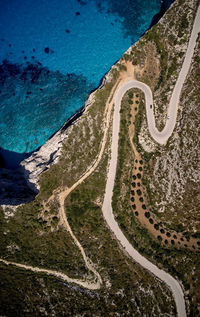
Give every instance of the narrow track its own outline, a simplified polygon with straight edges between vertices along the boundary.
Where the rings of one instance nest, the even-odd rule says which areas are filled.
[[[178,315],[180,317],[185,317],[186,315],[184,296],[181,286],[173,277],[153,264],[137,252],[125,237],[114,218],[112,207],[112,199],[114,183],[116,171],[118,152],[118,143],[120,120],[120,114],[119,112],[123,95],[131,88],[138,88],[145,92],[147,120],[150,133],[153,138],[160,144],[165,144],[168,139],[171,135],[175,127],[177,114],[178,104],[182,87],[188,73],[195,46],[200,24],[200,6],[197,12],[184,62],[173,92],[168,109],[168,115],[171,120],[167,121],[165,127],[160,133],[155,126],[155,120],[153,111],[150,107],[153,103],[152,93],[149,87],[144,83],[134,80],[130,80],[119,86],[118,90],[114,94],[115,106],[114,110],[113,129],[111,151],[111,156],[109,169],[104,200],[102,209],[104,217],[109,227],[114,233],[121,244],[134,261],[138,262],[143,267],[148,270],[161,280],[167,284],[171,290],[175,299]],[[109,124],[111,119],[112,101],[109,101],[106,106],[107,115],[106,116],[104,133],[100,151],[96,160],[92,167],[70,188],[66,188],[62,192],[58,194],[60,205],[59,213],[65,227],[70,233],[74,241],[80,250],[86,265],[90,271],[94,272],[95,278],[94,282],[77,279],[72,279],[65,274],[57,271],[40,268],[1,259],[0,262],[7,265],[11,265],[38,273],[44,273],[54,276],[70,283],[75,283],[83,287],[90,289],[96,289],[100,288],[102,281],[99,273],[95,270],[93,265],[87,257],[81,245],[73,233],[68,223],[64,208],[64,202],[67,196],[80,184],[89,176],[92,174],[97,167],[102,157],[104,152],[108,134]],[[117,86],[117,82],[113,89]]]

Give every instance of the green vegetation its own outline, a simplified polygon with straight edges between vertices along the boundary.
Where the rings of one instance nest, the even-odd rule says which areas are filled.
[[[195,302],[197,303],[197,294],[194,293],[194,290],[197,286],[199,280],[198,275],[199,266],[198,257],[195,253],[185,249],[175,249],[175,238],[169,240],[163,239],[161,235],[158,234],[158,238],[154,239],[148,232],[146,229],[141,226],[135,213],[130,213],[128,205],[130,199],[128,194],[126,195],[124,187],[121,187],[125,180],[131,180],[129,177],[129,172],[127,168],[129,158],[132,150],[124,136],[124,140],[121,140],[119,147],[119,154],[124,157],[124,163],[122,162],[118,165],[117,172],[124,176],[115,182],[115,190],[119,194],[113,197],[113,207],[118,221],[124,233],[132,244],[143,254],[148,258],[155,263],[159,263],[162,268],[166,270],[175,277],[181,280],[186,288],[190,285],[190,291],[188,297],[190,301],[190,310],[195,316],[197,310]],[[141,100],[138,114],[136,116],[135,124],[136,134],[134,137],[134,141],[138,150],[144,161],[144,175],[142,179],[142,184],[147,188],[147,194],[149,194],[148,182],[145,176],[148,169],[152,169],[156,157],[162,156],[159,151],[153,154],[144,152],[138,140],[138,134],[141,128],[144,112],[144,105]],[[127,128],[126,135],[128,135],[128,116],[129,110],[125,107],[127,114],[126,114],[124,109],[121,124],[121,129]],[[150,216],[150,212],[146,211],[145,215],[157,231],[160,227],[158,223],[154,223],[154,221]],[[167,229],[168,225],[167,223],[163,223],[167,230],[163,232],[164,229],[160,229],[161,234],[166,233],[167,237],[171,237],[171,233]],[[191,272],[191,264],[195,279],[189,272]],[[191,301],[191,297],[195,297],[194,301]],[[125,104],[126,98],[125,96],[123,101]],[[154,205],[152,205],[153,209],[151,208],[154,212]],[[184,257],[184,263],[182,260]]]
[[[78,248],[74,246],[74,244],[69,233],[61,227],[54,231],[50,230],[58,225],[58,216],[53,216],[52,220],[49,222],[39,215],[43,209],[37,199],[33,202],[18,208],[15,216],[6,221],[2,209],[0,212],[0,217],[1,229],[0,233],[1,239],[1,257],[14,262],[28,264],[42,268],[47,268],[55,270],[59,267],[60,271],[65,273],[71,277],[75,277],[78,278],[84,274],[88,274],[86,267],[81,254]]]
[[[105,105],[111,90],[114,85],[119,74],[118,70],[113,70],[114,77],[111,81],[106,83],[103,87],[95,92],[95,100],[92,106],[90,106],[86,113],[82,115],[78,122],[74,123],[71,128],[68,136],[63,147],[62,154],[57,164],[51,166],[49,170],[41,175],[40,180],[40,200],[47,199],[58,186],[63,185],[71,186],[74,183],[79,179],[81,175],[85,173],[88,167],[92,165],[99,152],[104,129],[102,123],[104,116]]]
[[[136,317],[143,316],[176,315],[174,303],[169,290],[161,283],[126,257],[106,226],[101,211],[101,207],[105,186],[107,159],[106,154],[97,170],[68,197],[65,203],[66,212],[73,231],[83,246],[87,255],[95,264],[103,279],[103,288],[97,291],[89,291],[43,274],[37,274],[17,268],[0,264],[0,295],[1,299],[0,314],[4,316],[21,316],[25,315],[38,316],[68,315],[95,316],[114,316],[118,314],[122,316],[127,312]],[[88,273],[81,255],[70,236],[59,224],[58,207],[56,200],[44,205],[54,190],[61,186],[71,186],[93,163],[99,151],[104,128],[102,123],[106,101],[119,74],[117,69],[112,69],[113,80],[98,91],[95,95],[95,102],[79,120],[69,130],[69,135],[65,143],[60,161],[40,177],[41,191],[35,201],[18,208],[13,218],[5,219],[0,207],[1,241],[1,256],[8,260],[63,271],[71,277],[88,277]],[[187,204],[177,201],[177,206],[167,206],[178,212],[166,224],[168,241],[158,234],[156,240],[139,224],[137,210],[130,206],[130,192],[134,197],[135,191],[131,189],[132,176],[133,156],[128,138],[129,112],[133,92],[129,92],[123,101],[119,145],[119,157],[113,199],[113,208],[117,220],[128,239],[139,252],[183,282],[186,292],[186,298],[189,303],[188,315],[199,316],[198,302],[199,276],[200,265],[197,253],[186,249],[175,249],[176,235],[168,232],[173,229],[183,233],[185,246],[190,239],[184,219],[192,226],[198,218],[198,214],[193,203],[197,196],[194,182],[187,181],[188,186],[184,195]],[[178,0],[167,15],[169,23],[163,28],[161,22],[149,32],[135,47],[130,55],[125,54],[123,58],[141,66],[147,55],[144,44],[151,40],[155,43],[160,61],[160,77],[157,84],[158,93],[162,89],[163,103],[167,101],[168,86],[166,80],[171,81],[171,77],[176,78],[178,68],[184,56],[184,52],[179,52],[177,57],[174,56],[174,45],[186,43],[189,18],[191,14],[190,3],[183,0]],[[190,154],[190,162],[194,162],[197,149],[193,141],[198,140],[197,129],[190,129],[198,124],[198,109],[194,107],[200,103],[199,94],[194,88],[194,78],[198,83],[200,79],[198,49],[197,47],[192,70],[188,80],[188,87],[182,97],[182,104],[188,105],[184,109],[186,118],[193,118],[181,130],[191,138],[186,150],[184,136],[178,131],[181,147],[180,160],[188,150]],[[140,98],[139,109],[135,124],[136,133],[134,141],[141,155],[145,178],[140,177],[142,183],[146,188],[148,203],[152,203],[151,210],[157,212],[152,197],[148,197],[150,190],[147,174],[155,165],[157,158],[162,156],[164,152],[171,149],[170,141],[164,150],[153,154],[145,152],[139,144],[138,135],[145,117],[143,96],[139,93]],[[180,26],[178,31],[179,43],[173,28],[175,23]],[[163,225],[169,214],[166,210],[161,216]],[[192,175],[189,163],[184,174]],[[146,212],[150,223],[155,223],[150,213]],[[191,235],[200,240],[200,232]],[[153,225],[157,231],[160,227],[160,222]],[[192,203],[194,218],[190,213]],[[144,72],[144,81],[149,80]],[[195,163],[192,168],[197,171]],[[122,64],[119,69],[125,70]],[[162,227],[159,233],[164,234]],[[160,106],[160,114],[164,111]],[[140,197],[140,202],[145,201]]]

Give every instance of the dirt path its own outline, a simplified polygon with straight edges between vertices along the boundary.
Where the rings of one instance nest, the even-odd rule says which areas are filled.
[[[114,92],[121,80],[121,77],[119,77],[111,91],[110,96],[112,96],[106,103],[105,111],[104,128],[104,133],[102,142],[99,154],[92,166],[88,170],[79,180],[70,187],[60,188],[54,192],[47,202],[48,203],[56,198],[57,198],[60,206],[59,211],[60,220],[65,229],[69,232],[76,245],[79,249],[85,262],[85,264],[89,271],[90,271],[95,275],[94,281],[86,281],[78,279],[73,279],[63,273],[57,271],[39,268],[28,265],[0,259],[0,263],[1,262],[7,265],[11,265],[28,270],[39,273],[45,273],[49,275],[52,275],[68,282],[77,284],[89,289],[100,289],[102,282],[102,280],[100,275],[94,267],[94,265],[86,255],[84,250],[80,243],[76,237],[73,233],[66,216],[64,205],[65,200],[70,193],[94,172],[102,158],[105,149],[111,117],[113,105],[113,100]]]
[[[100,151],[98,156],[93,166],[70,188],[65,188],[58,194],[58,198],[60,205],[59,214],[64,226],[70,233],[74,241],[80,250],[85,261],[85,263],[88,269],[93,272],[96,277],[94,282],[89,282],[81,280],[73,279],[64,274],[57,271],[39,268],[0,259],[1,262],[7,265],[12,265],[35,272],[40,272],[55,276],[71,283],[75,283],[84,287],[91,289],[95,289],[99,288],[102,282],[100,275],[94,268],[94,266],[86,256],[84,251],[81,245],[73,233],[68,223],[64,208],[64,202],[67,196],[80,184],[89,176],[91,175],[98,165],[103,155],[107,139],[109,126],[111,117],[113,98],[118,96],[118,104],[115,99],[113,132],[111,150],[111,158],[103,206],[103,213],[107,223],[118,239],[132,258],[163,281],[170,287],[175,298],[178,312],[178,315],[182,317],[186,316],[184,297],[182,290],[178,282],[171,276],[167,273],[161,270],[137,252],[128,241],[123,234],[114,218],[111,204],[117,161],[119,125],[120,120],[119,111],[121,103],[121,99],[125,92],[129,89],[127,81],[131,79],[133,83],[133,74],[130,68],[130,75],[128,67],[125,78],[120,78],[116,83],[111,92],[111,97],[117,84],[120,83],[118,81],[122,79],[120,86],[120,99],[119,96],[119,90],[113,95],[115,96],[106,102],[106,116],[104,133]],[[163,131],[159,134],[155,126],[154,116],[152,116],[153,112],[149,110],[149,105],[153,103],[152,94],[150,88],[146,85],[140,82],[134,81],[133,87],[139,88],[146,92],[146,103],[148,99],[147,112],[148,125],[151,134],[156,141],[162,144],[164,144],[171,134],[174,128],[176,121],[176,116],[177,108],[175,111],[172,105],[177,105],[182,86],[188,72],[195,45],[199,27],[198,26],[200,15],[200,8],[199,6],[196,17],[190,40],[183,65],[173,92],[169,107],[168,114],[172,120],[168,121]]]

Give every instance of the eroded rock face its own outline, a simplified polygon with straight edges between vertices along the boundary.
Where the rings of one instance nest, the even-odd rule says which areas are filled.
[[[61,152],[63,140],[66,138],[68,131],[66,130],[62,131],[62,129],[61,129],[50,139],[37,151],[36,151],[29,157],[23,161],[21,162],[20,167],[21,165],[21,170],[30,187],[33,191],[35,191],[39,190],[38,180],[39,176],[43,171],[47,170],[50,166],[51,165],[57,162]]]
[[[39,150],[34,152],[31,156],[26,159],[22,161],[20,165],[26,180],[27,180],[28,184],[33,191],[39,191],[39,177],[41,173],[48,169],[51,165],[56,163],[60,157],[63,143],[69,133],[70,133],[72,125],[75,121],[77,125],[78,123],[77,119],[81,116],[88,107],[93,104],[94,100],[94,96],[95,92],[91,93],[84,106],[84,107],[62,126],[60,130],[42,146]],[[110,80],[108,74],[102,82],[102,84],[99,89],[105,84],[106,80]]]

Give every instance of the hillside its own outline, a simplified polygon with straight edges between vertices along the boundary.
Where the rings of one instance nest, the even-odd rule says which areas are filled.
[[[156,123],[159,130],[164,127],[169,100],[184,58],[198,5],[200,0],[177,0],[158,23],[128,50],[106,76],[101,87],[93,93],[89,104],[83,114],[67,130],[63,144],[55,163],[46,171],[42,173],[39,179],[39,193],[34,201],[15,208],[9,207],[1,208],[1,283],[1,299],[0,314],[7,316],[24,316],[28,315],[45,316],[176,316],[176,306],[171,292],[165,284],[128,257],[109,229],[103,217],[101,209],[104,197],[108,167],[111,151],[113,104],[113,99],[119,85],[132,77],[149,85],[153,93]],[[155,264],[175,277],[183,286],[188,316],[196,316],[200,313],[199,300],[199,247],[200,240],[198,206],[199,184],[198,155],[198,118],[200,62],[199,57],[199,36],[194,55],[180,101],[176,127],[166,145],[162,146],[153,141],[148,132],[143,93],[138,90],[129,91],[122,100],[120,133],[117,171],[113,199],[113,209],[117,220],[126,237],[138,251]],[[58,271],[64,276],[55,275]]]

